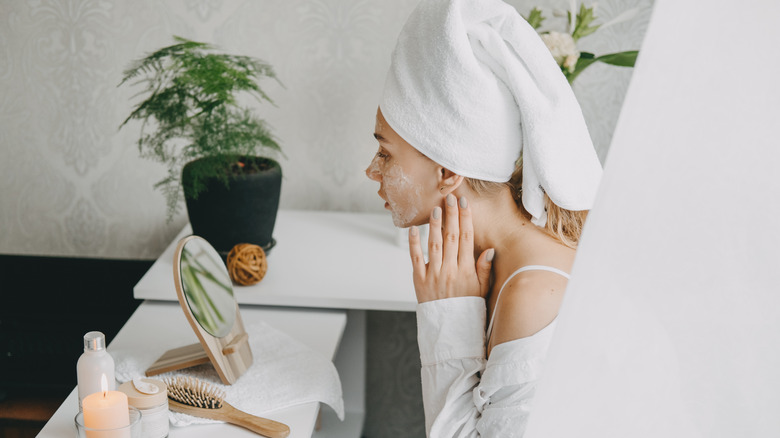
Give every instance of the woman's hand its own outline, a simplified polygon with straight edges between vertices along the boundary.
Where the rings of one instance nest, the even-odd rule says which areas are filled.
[[[460,198],[459,207],[454,195],[450,194],[446,197],[444,218],[440,207],[435,207],[431,215],[428,247],[429,263],[425,263],[418,230],[415,226],[409,230],[410,253],[413,267],[413,277],[418,303],[447,298],[469,296],[479,296],[484,298],[488,294],[490,275],[494,250],[490,249],[483,251],[476,264],[474,258],[474,237],[471,211],[464,196]]]

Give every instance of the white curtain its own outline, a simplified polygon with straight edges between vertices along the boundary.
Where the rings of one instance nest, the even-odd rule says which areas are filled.
[[[780,1],[658,0],[617,127],[597,200],[587,223],[551,349],[546,373],[538,390],[535,409],[526,436],[531,438],[644,437],[780,437],[780,135]]]

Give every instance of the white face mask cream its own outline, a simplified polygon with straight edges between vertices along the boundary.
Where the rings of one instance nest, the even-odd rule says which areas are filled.
[[[378,112],[376,122],[374,135],[379,143],[379,149],[366,171],[367,176],[371,179],[380,183],[380,195],[387,202],[386,208],[391,210],[393,223],[396,227],[405,228],[419,220],[418,216],[425,207],[422,207],[426,177],[431,169],[432,162],[428,160],[407,143],[386,124],[380,112]]]
[[[416,202],[420,197],[422,191],[421,186],[413,181],[403,170],[399,165],[393,164],[383,175],[383,183],[388,202],[392,211],[392,218],[395,226],[400,227],[405,227],[412,222],[419,212]]]

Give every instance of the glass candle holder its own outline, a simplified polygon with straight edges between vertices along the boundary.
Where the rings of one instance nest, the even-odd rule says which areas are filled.
[[[128,408],[130,421],[128,426],[111,429],[96,429],[85,426],[84,421],[83,412],[79,412],[75,418],[75,422],[78,438],[142,438],[141,412],[132,406]]]

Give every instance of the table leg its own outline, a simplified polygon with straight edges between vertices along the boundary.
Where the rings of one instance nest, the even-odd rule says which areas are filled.
[[[337,369],[342,383],[345,411],[345,420],[340,422],[333,411],[326,407],[322,406],[322,427],[313,434],[313,438],[352,438],[360,438],[362,434],[365,411],[366,347],[366,310],[352,309],[347,311],[347,323],[334,363]]]

